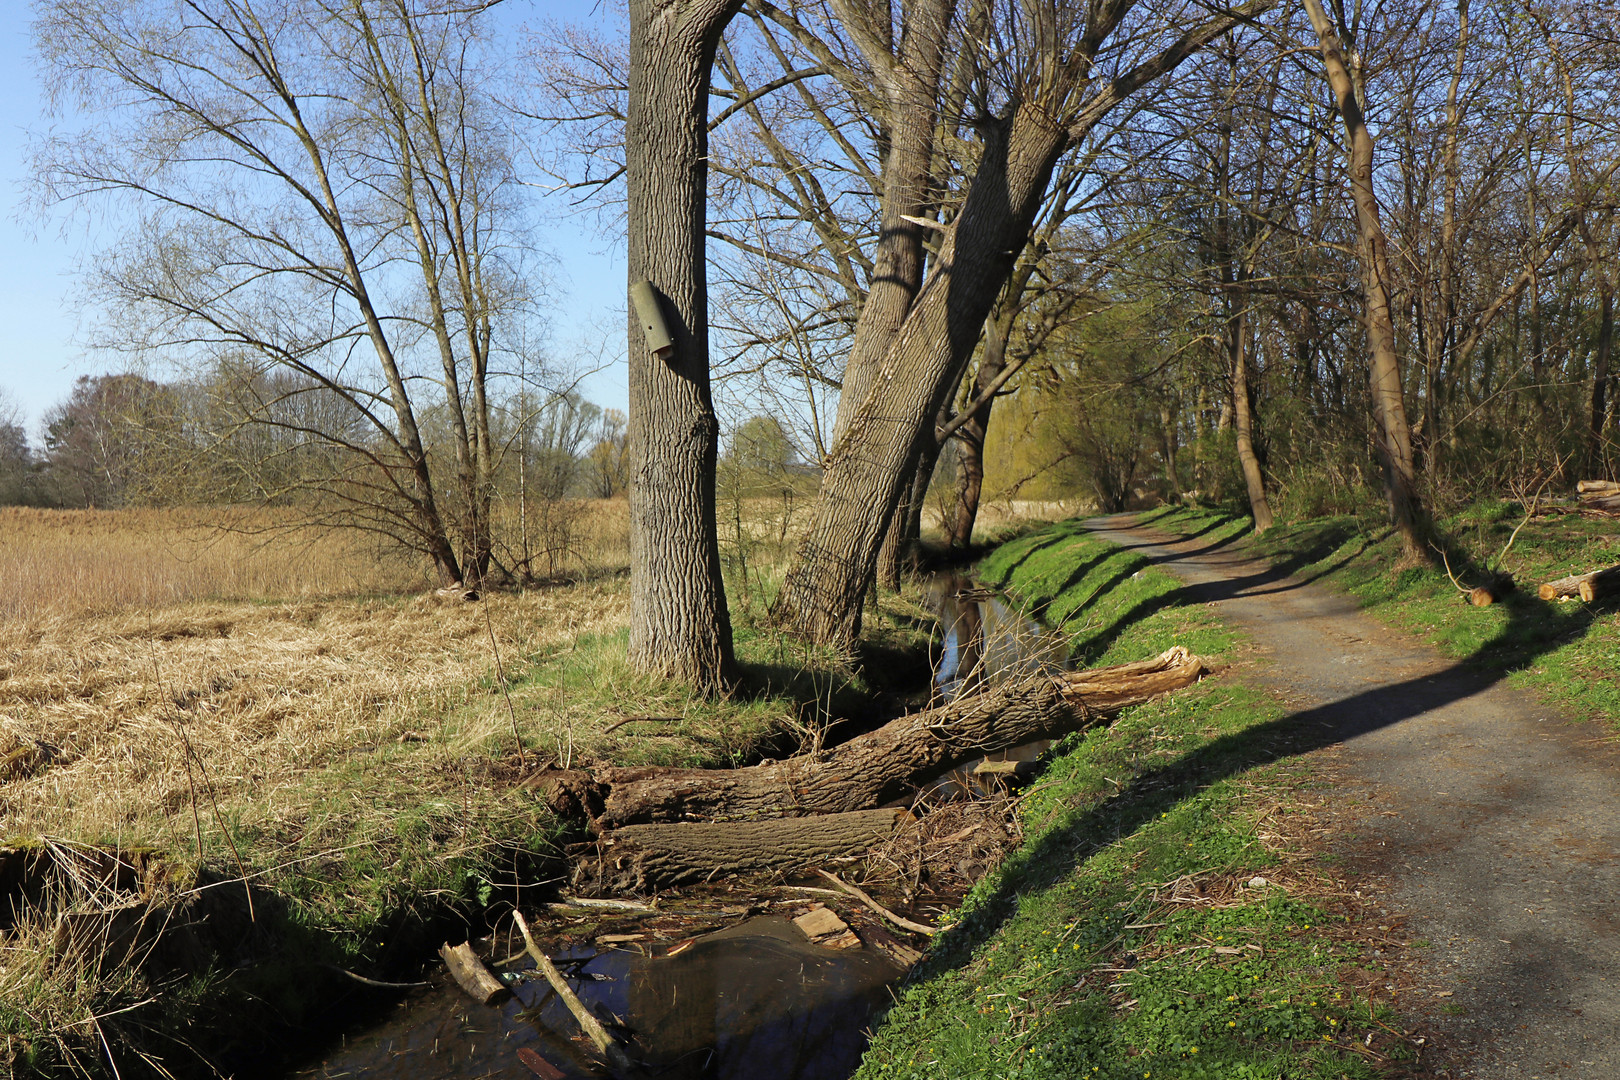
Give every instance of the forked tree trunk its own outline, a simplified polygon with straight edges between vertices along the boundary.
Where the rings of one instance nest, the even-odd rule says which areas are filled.
[[[629,328],[629,388],[631,612],[629,658],[635,669],[715,688],[733,678],[734,657],[715,526],[718,425],[712,404],[708,354],[705,243],[709,72],[721,33],[739,0],[630,0],[629,104],[625,128],[629,281],[651,281],[675,344],[667,359],[656,358],[632,309]]]
[[[1237,23],[1269,8],[1274,0],[1253,0],[1240,8],[1189,29],[1155,55],[1097,88],[1098,93],[1077,110],[1067,102],[1078,93],[1090,57],[1109,39],[1133,5],[1128,2],[1091,8],[1086,31],[1066,57],[1036,56],[1034,66],[1045,65],[1043,82],[1030,84],[1031,98],[1016,98],[1004,116],[980,121],[983,142],[974,179],[958,214],[945,231],[931,271],[888,348],[868,389],[861,394],[827,458],[816,509],[772,612],[810,638],[847,651],[853,647],[864,589],[873,576],[884,533],[895,509],[920,426],[932,418],[956,382],[978,342],[986,316],[1011,275],[1062,152],[1085,137],[1113,107]]]
[[[1068,143],[1068,131],[1038,109],[1026,108],[987,130],[982,157],[968,198],[945,238],[937,262],[867,394],[827,458],[817,510],[780,593],[775,613],[812,639],[848,650],[853,646],[864,587],[872,577],[885,529],[897,504],[920,426],[933,418],[976,345],[989,310],[1013,270],[1015,255],[1022,249],[1059,153]]]
[[[1429,563],[1433,561],[1429,520],[1417,489],[1410,430],[1406,414],[1390,306],[1390,275],[1387,258],[1387,245],[1372,180],[1374,144],[1356,96],[1354,82],[1343,54],[1338,34],[1318,0],[1303,1],[1317,35],[1326,71],[1349,141],[1346,168],[1358,219],[1357,248],[1363,271],[1366,325],[1370,354],[1369,371],[1379,454],[1382,460],[1391,521],[1400,535],[1405,556]]]

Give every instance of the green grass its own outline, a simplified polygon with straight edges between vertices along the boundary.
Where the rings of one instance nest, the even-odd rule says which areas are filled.
[[[1340,971],[1372,962],[1284,857],[1260,835],[1266,815],[1284,812],[1298,787],[1313,782],[1296,757],[1282,707],[1261,690],[1232,679],[1219,678],[1126,712],[1114,724],[1066,739],[1022,806],[1027,836],[1021,849],[975,888],[877,1034],[858,1075],[868,1080],[899,1078],[1239,1078],[1300,1080],[1380,1076],[1357,1049],[1368,1036],[1386,1058],[1410,1053],[1383,1005],[1338,986]],[[1216,660],[1229,656],[1237,639],[1204,608],[1176,604],[1177,582],[1147,565],[1142,556],[1096,542],[1073,522],[1019,537],[991,554],[981,573],[1070,632],[1077,657],[1088,663],[1135,661],[1178,642]],[[1240,888],[1255,875],[1283,881],[1283,887]]]
[[[1519,588],[1502,603],[1476,609],[1467,604],[1444,570],[1401,565],[1397,541],[1381,519],[1344,516],[1276,524],[1261,537],[1248,536],[1250,519],[1222,511],[1178,508],[1141,514],[1140,522],[1171,533],[1244,536],[1245,549],[1307,579],[1320,580],[1354,595],[1372,616],[1427,640],[1445,654],[1505,679],[1508,684],[1541,692],[1577,716],[1620,728],[1620,616],[1613,602],[1541,601],[1534,590],[1542,582],[1620,562],[1620,535],[1610,522],[1560,514],[1527,522],[1504,558],[1500,553],[1525,516],[1517,503],[1494,501],[1471,506],[1437,523],[1452,552],[1450,566],[1463,585],[1478,583],[1479,573],[1465,566],[1497,566],[1512,573]]]

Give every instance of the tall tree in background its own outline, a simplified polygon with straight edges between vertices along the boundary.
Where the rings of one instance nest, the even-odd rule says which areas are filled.
[[[740,0],[629,0],[630,33],[624,141],[629,282],[650,281],[674,339],[673,352],[655,356],[633,309],[629,327],[629,393],[631,593],[630,662],[639,669],[716,688],[733,678],[735,662],[715,524],[718,427],[710,386],[708,304],[705,256],[710,72],[720,39]]]
[[[1389,512],[1407,557],[1432,562],[1431,525],[1417,483],[1410,427],[1407,419],[1391,309],[1392,282],[1385,238],[1373,183],[1374,141],[1363,116],[1358,88],[1341,46],[1341,32],[1349,34],[1341,18],[1337,28],[1324,11],[1319,0],[1302,0],[1318,38],[1323,64],[1346,132],[1345,167],[1357,216],[1357,253],[1363,269],[1365,318],[1369,355],[1369,372],[1378,451],[1383,465]]]

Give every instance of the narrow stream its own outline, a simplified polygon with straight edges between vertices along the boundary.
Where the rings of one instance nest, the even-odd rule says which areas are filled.
[[[568,949],[555,957],[579,995],[601,1019],[618,1018],[634,1035],[631,1054],[670,1080],[842,1080],[854,1071],[865,1049],[868,1031],[890,1000],[890,988],[905,973],[871,949],[832,950],[812,944],[784,917],[757,917],[689,941],[642,941],[626,948]],[[443,978],[403,999],[388,1019],[329,1048],[320,1062],[290,1074],[290,1080],[327,1080],[361,1076],[410,1080],[463,1080],[493,1076],[539,1076],[546,1080],[581,1080],[603,1076],[577,1040],[575,1021],[526,959],[506,978],[514,994],[499,1006],[480,1006]],[[942,699],[1010,677],[1068,667],[1063,641],[962,574],[937,574],[925,584],[944,629],[943,649],[935,667],[934,694]],[[933,794],[944,798],[972,784],[972,761],[935,784]],[[993,756],[1008,760],[1035,760],[1048,746],[1041,742]]]

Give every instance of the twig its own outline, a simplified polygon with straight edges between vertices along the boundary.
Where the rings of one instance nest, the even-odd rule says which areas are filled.
[[[902,928],[931,937],[939,932],[937,928],[915,922],[897,915],[880,905],[866,893],[858,888],[845,882],[835,875],[823,870],[817,869],[818,873],[843,891],[860,900],[877,913]]]
[[[324,967],[343,975],[354,981],[366,986],[383,989],[409,989],[426,987],[430,985],[428,981],[396,982],[377,980],[363,976],[336,965],[325,964]]]
[[[620,727],[635,722],[668,723],[678,723],[683,721],[684,717],[630,717],[619,720],[603,729],[602,734],[610,733]]]
[[[554,990],[598,1050],[606,1056],[614,1068],[625,1074],[638,1072],[637,1067],[611,1038],[596,1018],[568,985],[552,961],[537,946],[521,913],[514,910],[514,919],[523,936],[527,951]]]
[[[485,616],[498,678],[505,701],[518,753],[520,769],[527,771],[526,756],[513,705],[503,668],[498,648],[498,643],[494,632],[489,600],[486,595],[483,606]]]

